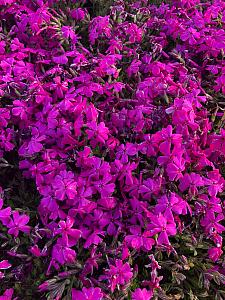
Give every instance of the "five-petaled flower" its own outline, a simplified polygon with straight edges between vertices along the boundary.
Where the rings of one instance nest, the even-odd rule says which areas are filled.
[[[8,229],[9,227],[8,233],[14,235],[16,238],[18,235],[20,230],[21,231],[25,233],[29,233],[31,229],[32,228],[28,225],[26,224],[28,223],[30,218],[27,215],[23,214],[19,214],[19,212],[17,211],[13,211],[12,213],[12,217],[7,225]]]
[[[132,270],[128,262],[124,263],[122,262],[124,261],[117,259],[116,259],[114,264],[111,264],[109,270],[108,268],[105,272],[106,275],[101,277],[103,279],[108,279],[108,280],[110,284],[110,288],[112,292],[114,291],[117,285],[123,285],[128,282],[132,278],[133,274]]]

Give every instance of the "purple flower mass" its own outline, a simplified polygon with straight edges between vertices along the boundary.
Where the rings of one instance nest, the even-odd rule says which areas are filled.
[[[0,246],[0,299],[102,300],[199,299],[224,299],[225,269],[225,106],[225,0],[174,0],[170,1],[126,0],[103,1],[69,0],[0,0]]]

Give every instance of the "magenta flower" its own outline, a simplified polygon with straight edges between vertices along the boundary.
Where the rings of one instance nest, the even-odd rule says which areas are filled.
[[[170,219],[172,220],[173,218],[173,213],[175,213],[178,215],[183,214],[183,215],[187,214],[187,209],[191,210],[186,201],[185,201],[180,197],[174,193],[171,193],[169,197],[168,197],[165,195],[158,199],[157,202],[156,207],[155,205],[154,211],[156,214],[160,214],[161,213],[166,216]]]
[[[8,124],[8,122],[10,118],[10,111],[8,109],[4,108],[0,108],[0,127],[6,127]]]
[[[29,221],[30,217],[24,214],[22,214],[20,215],[18,211],[14,211],[12,214],[12,218],[8,224],[7,225],[8,229],[9,227],[8,233],[13,235],[16,237],[18,236],[19,232],[20,231],[21,231],[28,234],[29,233],[31,228],[30,226],[26,225]]]
[[[13,100],[13,105],[14,107],[12,109],[12,114],[15,116],[20,117],[20,119],[26,121],[28,116],[27,115],[28,110],[27,112],[28,107],[27,109],[26,103],[23,102],[19,100],[15,100],[14,102]]]
[[[0,41],[0,54],[4,54],[5,52],[5,48],[6,44],[5,41]]]
[[[74,220],[70,217],[68,216],[66,220],[67,221],[60,221],[58,225],[59,225],[59,229],[57,229],[55,233],[57,234],[61,234],[62,235],[62,239],[67,246],[70,247],[74,246],[77,242],[81,236],[81,231],[77,229],[72,228],[74,224]]]
[[[83,173],[83,176],[88,176],[93,182],[99,179],[100,178],[104,178],[102,177],[106,176],[106,178],[111,176],[110,173],[111,168],[109,163],[98,157],[94,157],[87,159],[84,158],[85,161],[83,162],[86,167]]]
[[[46,197],[42,198],[42,199],[38,209],[42,217],[44,217],[46,215],[50,218],[48,219],[55,220],[59,215],[60,217],[61,213],[59,209],[59,207],[57,203],[56,199],[55,199],[51,197]]]
[[[224,231],[225,231],[225,227],[219,223],[219,222],[223,220],[224,218],[223,214],[221,213],[216,216],[214,212],[212,210],[208,210],[210,211],[207,211],[205,216],[201,219],[201,225],[206,228],[205,229],[207,233],[211,233],[215,230],[216,232],[221,233]]]
[[[64,54],[61,55],[53,57],[53,59],[52,59],[54,63],[58,64],[62,64],[63,65],[67,63],[68,61],[68,59],[66,55]]]
[[[66,263],[66,264],[70,264],[74,263],[76,258],[76,254],[75,250],[74,250],[67,246],[67,245],[63,239],[62,238],[58,238],[57,243],[53,246],[52,253],[52,258],[58,262],[62,265]]]
[[[160,190],[160,182],[159,184],[156,180],[149,178],[148,179],[143,181],[143,183],[140,187],[139,189],[139,193],[142,194],[143,198],[146,199],[150,199],[151,195],[154,194],[158,194]]]
[[[84,245],[84,248],[88,248],[92,245],[97,245],[101,243],[103,239],[101,236],[104,236],[104,232],[103,231],[95,230],[95,231],[86,237],[86,241]]]
[[[139,288],[135,290],[132,294],[132,300],[148,300],[152,299],[153,293],[151,290],[147,290],[146,288],[142,289]]]
[[[32,246],[29,250],[34,256],[38,257],[42,256],[41,250],[39,249],[37,245]]]
[[[86,288],[84,287],[81,291],[74,289],[72,289],[72,300],[102,300],[103,298],[103,293],[102,293],[100,288],[96,288],[90,287],[92,288]]]
[[[223,189],[225,185],[225,181],[221,175],[220,176],[219,170],[215,169],[217,170],[215,170],[208,172],[208,177],[209,178],[205,179],[205,184],[208,185],[208,191],[210,196],[215,196],[218,194],[216,193],[222,192]]]
[[[214,248],[210,248],[208,251],[209,258],[214,262],[215,262],[220,258],[223,253],[222,249],[218,247],[212,247]]]
[[[7,269],[11,267],[11,264],[7,261],[9,260],[2,260],[4,261],[0,261],[0,270],[6,270]],[[3,273],[0,271],[0,279],[4,278],[4,273]]]
[[[223,153],[224,153],[225,137],[225,129],[221,128],[220,133],[221,134],[215,134],[211,137],[212,141],[211,140],[210,147],[211,151],[217,151]]]
[[[169,155],[171,148],[172,145],[176,146],[175,147],[180,145],[182,141],[182,135],[180,134],[173,134],[172,131],[173,130],[171,125],[170,125],[167,127],[162,129],[162,131],[157,134],[156,137],[157,137],[159,142],[160,142],[159,149],[164,155]]]
[[[8,207],[4,209],[2,209],[3,205],[3,199],[0,198],[0,219],[3,224],[3,225],[7,225],[9,222],[10,221],[11,209],[12,208]]]
[[[79,8],[71,10],[71,17],[75,19],[76,21],[80,21],[84,19],[86,14],[85,10],[81,8]]]
[[[60,172],[58,176],[57,174],[52,184],[53,188],[54,188],[55,196],[58,200],[62,201],[66,199],[64,198],[67,197],[69,199],[73,199],[77,193],[76,187],[77,189],[77,183],[74,178],[74,174],[70,171],[67,171],[65,170]]]
[[[132,185],[134,181],[132,173],[132,171],[136,169],[137,165],[137,164],[133,162],[131,164],[129,161],[129,163],[123,166],[121,172],[120,176],[119,176],[118,180],[123,180],[123,179],[125,180],[125,184],[128,185]],[[118,161],[117,163],[119,164]]]
[[[110,265],[110,269],[109,269],[105,271],[106,275],[101,277],[103,279],[108,279],[110,283],[110,288],[112,292],[114,291],[117,285],[123,285],[128,282],[132,277],[133,275],[132,270],[130,267],[129,263],[127,263],[123,264],[123,261],[118,259],[115,260],[115,265]]]
[[[137,154],[137,148],[134,144],[130,143],[125,144],[127,145],[121,144],[118,148],[118,152],[117,150],[116,158],[118,159],[124,164],[128,163],[128,156],[133,156]]]
[[[0,131],[0,147],[3,151],[3,149],[6,151],[10,151],[14,148],[15,144],[14,146],[13,141],[14,134],[12,129],[8,128],[5,128],[7,129],[3,132],[2,130],[2,134]]]
[[[186,28],[180,36],[181,40],[183,41],[187,41],[191,44],[189,45],[195,45],[197,43],[198,39],[200,39],[201,36],[199,32],[197,32],[197,30],[191,27],[190,28]]]
[[[138,146],[138,150],[142,153],[147,155],[147,157],[153,156],[156,155],[157,150],[156,152],[158,146],[157,145],[157,140],[156,142],[154,138],[155,136],[153,135],[148,134],[144,135],[144,141]]]
[[[225,273],[225,263],[223,258],[225,225],[224,175],[225,155],[224,103],[225,85],[225,1],[185,0],[163,1],[157,6],[146,0],[126,1],[122,0],[110,1],[110,7],[104,7],[103,15],[99,15],[97,0],[72,0],[68,1],[52,0],[0,0],[0,167],[5,191],[0,190],[0,237],[2,245],[0,269],[0,277],[6,276],[1,288],[13,286],[15,280],[21,283],[21,289],[26,288],[26,270],[33,273],[32,259],[46,263],[44,273],[50,278],[40,286],[41,297],[58,300],[66,296],[68,290],[75,299],[98,300],[127,298],[139,300],[163,297],[168,282],[167,269],[171,253],[188,274],[188,260],[179,249],[178,232],[186,244],[203,244],[195,259],[201,254],[204,284],[209,296],[213,298],[213,289]],[[40,196],[39,203],[19,201],[25,187],[33,189],[29,184],[35,184],[34,188]],[[8,266],[7,255],[13,256],[13,272],[4,271]],[[14,197],[19,187],[17,165],[21,172],[21,195]],[[155,258],[162,253],[163,260],[160,267]],[[1,298],[13,298],[10,289]],[[144,264],[146,256],[151,253],[150,263]],[[141,285],[134,288],[135,278]],[[208,271],[207,265],[210,260],[212,265]],[[177,281],[183,277],[177,272]],[[30,213],[34,216],[28,224]],[[72,281],[73,277],[77,280],[72,287]],[[143,256],[143,263],[137,264]],[[184,289],[184,299],[188,292]],[[7,206],[12,203],[13,209]]]
[[[170,181],[175,181],[183,177],[182,172],[183,171],[185,170],[185,160],[180,156],[174,158],[172,163],[169,163],[167,166],[167,170],[166,168],[169,178]]]
[[[117,69],[116,66],[117,60],[121,60],[122,56],[117,54],[113,55],[108,55],[104,57],[100,60],[98,68],[96,70],[98,75],[102,76],[106,75],[110,75],[114,77],[115,78],[117,78],[119,74]]]
[[[186,173],[180,180],[179,189],[183,192],[188,189],[189,189],[190,196],[191,195],[195,195],[199,192],[198,191],[197,187],[199,187],[204,185],[204,182],[202,178],[199,174],[193,173],[188,174]]]
[[[101,17],[103,16],[97,16],[99,17],[95,17],[91,22],[89,28],[89,38],[92,45],[95,43],[96,39],[98,39],[100,36],[105,35],[106,37],[110,37],[111,31],[109,20],[109,16]]]
[[[152,247],[155,243],[154,239],[151,238],[151,233],[147,231],[141,232],[141,227],[137,226],[132,226],[131,228],[130,226],[130,231],[131,235],[127,235],[125,238],[125,240],[128,246],[132,247],[134,249],[139,250],[141,249],[145,251],[148,251],[152,249]]]
[[[109,182],[112,180],[112,176],[108,174],[102,177],[104,178],[98,180],[95,182],[94,183],[94,188],[100,193],[102,198],[110,196],[113,192],[115,188],[115,184]]]
[[[150,232],[152,236],[158,234],[159,234],[157,241],[159,245],[169,245],[170,243],[168,237],[168,236],[172,236],[176,234],[177,230],[176,231],[176,226],[173,219],[168,219],[161,214],[160,214],[157,216],[156,216],[152,214],[150,220],[151,220],[149,226],[148,224],[148,229]]]
[[[131,64],[127,69],[127,73],[130,78],[133,74],[137,74],[139,70],[139,68],[141,65],[142,64],[141,61],[137,60],[133,60]]]
[[[69,39],[71,39],[73,43],[76,43],[78,39],[77,36],[72,27],[68,26],[62,26],[61,30],[62,32],[62,36],[67,39],[71,38]]]
[[[199,195],[199,199],[203,201],[204,201],[205,207],[206,207],[205,209],[206,213],[208,211],[213,211],[215,213],[222,213],[221,200],[219,198],[212,196],[214,197],[209,197],[205,194],[201,194],[203,195]]]
[[[94,147],[96,146],[98,142],[102,144],[105,144],[106,140],[107,142],[109,131],[107,127],[106,127],[104,122],[100,122],[98,125],[94,122],[90,122],[92,123],[88,123],[87,126],[89,129],[86,130],[86,132],[88,136],[88,138],[92,140],[92,143]]]
[[[12,300],[12,297],[14,292],[13,288],[9,288],[11,289],[6,289],[4,293],[2,293],[4,294],[0,296],[0,300]]]
[[[41,143],[45,140],[45,136],[42,136],[37,135],[33,136],[28,144],[27,149],[27,153],[30,155],[32,155],[39,152],[43,149],[43,144]]]
[[[224,95],[225,93],[225,75],[222,75],[218,77],[215,81],[217,85],[215,86],[215,90],[217,91],[221,90]]]
[[[136,24],[132,23],[130,24],[129,25],[126,31],[126,32],[129,36],[129,41],[130,43],[141,42],[142,38],[142,36],[143,32],[141,28],[138,28],[138,26]]]

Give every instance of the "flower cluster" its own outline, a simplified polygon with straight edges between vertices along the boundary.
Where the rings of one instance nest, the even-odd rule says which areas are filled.
[[[0,170],[17,168],[25,181],[35,184],[38,200],[30,205],[14,199],[10,202],[8,194],[10,190],[6,183],[2,183],[5,200],[0,199],[0,238],[7,241],[7,250],[0,259],[0,279],[3,283],[1,299],[21,299],[17,288],[8,281],[25,281],[25,267],[33,268],[38,263],[43,272],[32,292],[47,299],[61,299],[65,296],[75,300],[131,299],[135,300],[166,299],[179,299],[188,295],[223,298],[225,278],[224,270],[225,194],[225,129],[224,99],[225,95],[225,4],[223,0],[202,1],[198,0],[178,0],[156,5],[147,0],[131,1],[115,0],[105,16],[97,16],[88,1],[17,0],[0,0]],[[196,271],[203,284],[195,290],[192,278]],[[14,270],[8,274],[4,270],[9,268]]]

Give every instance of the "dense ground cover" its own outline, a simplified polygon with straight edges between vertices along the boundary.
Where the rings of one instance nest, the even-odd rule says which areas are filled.
[[[155,5],[150,1],[106,1],[103,8],[98,1],[0,0],[0,230],[0,299],[54,299],[93,300],[206,299],[225,300],[225,258],[224,254],[225,208],[225,128],[225,1],[176,0]]]

